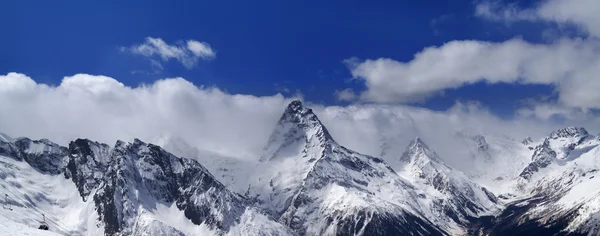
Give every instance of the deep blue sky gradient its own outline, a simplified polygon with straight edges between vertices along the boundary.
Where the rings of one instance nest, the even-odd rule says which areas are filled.
[[[521,37],[531,42],[544,42],[540,28],[533,24],[513,24],[509,26],[482,20],[474,17],[475,2],[462,0],[383,1],[148,1],[30,1],[0,1],[0,31],[0,73],[17,72],[26,74],[39,82],[56,85],[66,76],[78,73],[99,74],[112,77],[130,86],[151,82],[160,78],[181,76],[198,85],[213,85],[229,92],[258,95],[270,95],[279,92],[289,95],[298,90],[310,101],[328,104],[338,104],[333,95],[334,90],[350,87],[360,91],[365,86],[357,81],[349,81],[350,73],[342,61],[347,58],[374,59],[386,57],[401,61],[411,60],[414,54],[429,46],[437,46],[449,41],[469,39],[492,41],[502,41],[515,37]],[[552,87],[478,83],[449,91],[420,104],[412,104],[436,110],[444,110],[453,105],[456,100],[476,100],[491,108],[492,112],[508,118],[523,99],[552,94]],[[188,70],[176,61],[169,61],[161,74],[131,74],[136,70],[151,70],[148,60],[142,57],[120,52],[119,47],[140,44],[147,36],[161,38],[171,45],[179,40],[192,39],[209,43],[217,53],[215,60],[200,61],[194,69]],[[532,4],[532,1],[521,1],[520,4]],[[285,87],[290,93],[280,91]]]

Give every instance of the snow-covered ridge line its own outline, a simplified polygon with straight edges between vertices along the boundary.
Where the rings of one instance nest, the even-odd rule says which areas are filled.
[[[130,142],[117,141],[114,146],[78,138],[64,148],[48,140],[14,139],[0,133],[0,190],[11,193],[9,202],[15,211],[2,211],[0,215],[17,223],[35,227],[40,213],[45,212],[53,232],[66,235],[165,235],[476,235],[498,235],[521,233],[539,234],[573,233],[600,234],[599,212],[600,187],[600,140],[582,128],[568,127],[554,131],[541,140],[526,139],[522,142],[500,137],[457,133],[456,138],[468,145],[475,165],[472,172],[456,169],[421,138],[414,138],[400,155],[385,151],[391,146],[382,147],[383,158],[360,154],[337,143],[317,116],[299,101],[293,101],[286,108],[271,135],[262,155],[252,162],[230,159],[226,161],[211,157],[181,140],[171,143],[166,140],[161,144],[178,149],[178,157],[163,147],[135,139]]]
[[[261,216],[260,210],[252,208],[242,196],[231,192],[201,165],[195,160],[178,158],[158,146],[145,143],[135,138],[132,143],[117,141],[114,147],[84,139],[79,139],[71,142],[68,148],[59,146],[47,140],[12,139],[4,138],[0,145],[0,158],[16,163],[21,167],[11,164],[2,173],[7,178],[19,175],[10,173],[28,168],[37,175],[59,180],[70,188],[76,188],[77,196],[71,196],[69,202],[89,206],[95,209],[91,221],[96,223],[92,226],[86,222],[87,227],[68,232],[54,226],[50,230],[60,233],[94,235],[103,234],[107,235],[176,234],[186,235],[207,234],[224,234],[234,231],[236,235],[257,231],[247,226],[255,224],[261,225],[277,235],[292,235],[291,231],[286,227],[274,221],[267,216]],[[170,213],[182,215],[177,222],[156,214],[157,205],[173,209]],[[66,206],[49,204],[48,211],[55,211]],[[23,193],[31,198],[44,193]],[[262,221],[260,222],[249,222],[248,217]],[[50,168],[42,169],[49,163],[55,163]],[[11,186],[2,186],[8,191],[15,187]],[[139,224],[135,222],[149,222],[146,224]],[[47,197],[37,200],[44,201]]]

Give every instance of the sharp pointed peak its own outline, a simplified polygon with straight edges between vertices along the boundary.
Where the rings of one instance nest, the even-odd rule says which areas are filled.
[[[302,116],[308,114],[312,114],[312,109],[310,109],[304,106],[301,100],[294,100],[293,101],[289,103],[285,110],[284,115],[300,115]]]
[[[417,137],[411,141],[405,151],[402,155],[400,159],[400,161],[405,162],[410,162],[414,161],[413,159],[418,156],[420,158],[425,157],[429,159],[434,161],[441,162],[441,160],[437,154],[436,152],[429,148],[421,138]]]
[[[304,108],[302,101],[298,100],[294,100],[290,102],[287,107],[287,110],[293,110],[291,111],[300,110],[303,108]]]
[[[425,142],[419,137],[415,137],[410,143],[408,147],[408,149],[420,148],[421,149],[429,149],[429,148]]]
[[[333,139],[326,128],[312,111],[312,110],[303,106],[302,102],[298,100],[293,100],[288,106],[278,122],[274,130],[271,134],[267,144],[264,148],[264,153],[260,160],[269,160],[284,146],[294,142],[294,140],[310,139],[314,138],[320,142],[325,143],[336,143]]]

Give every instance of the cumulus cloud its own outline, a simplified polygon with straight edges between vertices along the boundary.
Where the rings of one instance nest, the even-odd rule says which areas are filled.
[[[182,78],[171,78],[159,80],[151,84],[129,87],[110,77],[84,74],[64,77],[60,85],[54,86],[38,83],[24,74],[10,73],[0,76],[0,131],[14,137],[24,136],[36,139],[47,138],[63,145],[77,138],[88,138],[113,145],[117,139],[130,140],[136,137],[151,142],[164,139],[181,140],[191,147],[204,151],[245,160],[257,160],[270,134],[288,103],[295,98],[278,95],[257,97],[249,95],[229,94],[213,87],[197,86]],[[531,117],[518,117],[513,120],[502,120],[489,113],[486,108],[476,103],[458,103],[448,111],[438,112],[408,106],[367,104],[347,106],[327,106],[306,102],[307,106],[312,108],[339,143],[357,151],[376,156],[380,155],[386,145],[396,147],[386,155],[390,163],[396,159],[412,139],[418,136],[425,140],[451,164],[456,165],[468,161],[458,150],[457,134],[507,135],[517,140],[527,136],[541,137],[561,125]],[[591,120],[576,124],[585,126],[593,132],[600,122]]]
[[[160,79],[152,84],[129,88],[111,77],[82,74],[65,77],[58,86],[39,84],[26,75],[15,73],[10,73],[0,77],[0,131],[13,136],[26,136],[34,138],[47,138],[65,145],[70,141],[80,137],[85,137],[113,145],[117,139],[128,140],[137,137],[146,140],[151,140],[164,136],[172,136],[183,139],[200,148],[230,155],[244,155],[261,150],[283,109],[292,98],[285,98],[281,95],[258,97],[248,95],[228,94],[216,88],[197,86],[181,78]]]
[[[422,101],[445,89],[456,88],[477,82],[498,83],[544,84],[556,86],[559,102],[567,106],[585,109],[600,108],[600,94],[594,92],[600,88],[600,43],[594,40],[564,39],[548,44],[533,44],[517,38],[503,42],[497,43],[478,41],[452,41],[438,47],[429,47],[416,54],[411,61],[403,62],[385,58],[360,61],[353,60],[347,63],[353,76],[364,81],[368,89],[360,94],[362,100],[378,102],[405,102]]]
[[[209,60],[215,58],[216,54],[214,50],[207,43],[194,40],[188,40],[185,44],[181,43],[172,45],[168,44],[160,38],[147,37],[144,43],[128,47],[121,48],[122,51],[144,56],[150,59],[155,70],[158,69],[162,70],[162,64],[153,58],[158,57],[163,61],[167,61],[173,58],[183,64],[186,68],[191,69],[196,65],[199,59]]]
[[[339,90],[335,90],[334,94],[338,101],[353,101],[357,99],[357,96],[352,88],[345,88],[347,89]]]
[[[457,88],[478,82],[493,83],[539,84],[553,86],[559,95],[556,107],[567,109],[579,109],[585,111],[600,108],[600,96],[597,92],[600,88],[600,16],[600,0],[547,0],[529,9],[521,9],[514,5],[502,5],[497,2],[487,1],[479,2],[474,10],[476,15],[490,20],[507,22],[524,21],[538,21],[551,22],[561,25],[575,25],[587,33],[588,37],[577,38],[554,35],[551,43],[532,43],[516,38],[502,42],[491,42],[472,40],[454,40],[439,46],[428,47],[414,55],[413,59],[408,61],[399,61],[387,58],[361,60],[354,58],[345,61],[354,77],[365,82],[367,89],[360,92],[359,98],[364,101],[386,103],[400,103],[419,102],[441,93],[445,90]],[[538,106],[536,114],[546,117],[551,113],[543,115],[541,110],[551,110]],[[528,113],[522,110],[522,114]]]

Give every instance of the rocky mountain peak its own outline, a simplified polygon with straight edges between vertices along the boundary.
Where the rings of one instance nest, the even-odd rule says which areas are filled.
[[[298,142],[313,143],[311,144],[320,143],[317,145],[322,146],[329,142],[334,142],[329,132],[314,113],[311,109],[304,107],[300,101],[296,100],[290,103],[285,110],[271,135],[267,144],[264,149],[265,152],[260,161],[268,160],[287,147]]]
[[[588,131],[584,128],[582,127],[565,127],[552,132],[549,137],[549,138],[553,139],[562,138],[573,138],[584,137],[589,135]]]
[[[428,159],[437,162],[441,162],[441,160],[437,153],[428,147],[423,141],[423,140],[417,137],[412,141],[410,142],[407,148],[400,158],[400,161],[404,163],[408,163],[416,161],[420,159]]]

